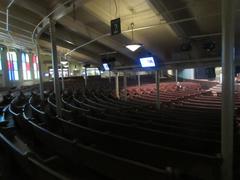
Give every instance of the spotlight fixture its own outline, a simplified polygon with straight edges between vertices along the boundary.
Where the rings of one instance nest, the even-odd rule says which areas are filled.
[[[144,45],[138,43],[134,43],[133,37],[133,33],[134,23],[131,23],[132,33],[132,44],[126,45],[125,47],[131,51],[133,52],[137,50],[138,49]]]

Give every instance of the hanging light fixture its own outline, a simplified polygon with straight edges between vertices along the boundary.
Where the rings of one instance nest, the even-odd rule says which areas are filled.
[[[68,61],[61,61],[61,64],[65,65],[68,64]]]
[[[132,33],[132,44],[126,45],[125,47],[131,51],[133,52],[140,48],[141,46],[142,48],[142,44],[136,43],[134,43],[133,37],[133,33],[134,23],[131,23]]]
[[[63,65],[64,68],[68,68],[69,66],[69,64],[67,64]]]
[[[76,64],[74,70],[74,71],[78,71]]]

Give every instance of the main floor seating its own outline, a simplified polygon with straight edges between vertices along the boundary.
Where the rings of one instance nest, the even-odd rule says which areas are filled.
[[[41,101],[38,93],[31,89],[31,93],[21,93],[17,95],[5,97],[2,110],[3,120],[0,124],[0,138],[1,146],[20,165],[14,169],[27,167],[28,171],[22,171],[21,177],[30,179],[36,175],[41,179],[117,179],[122,180],[131,179],[192,180],[215,180],[220,179],[220,170],[221,162],[220,149],[221,145],[220,140],[221,135],[220,120],[221,116],[220,109],[220,101],[221,95],[215,96],[208,91],[201,89],[200,83],[182,83],[180,88],[174,83],[162,83],[160,90],[160,97],[161,105],[160,110],[155,108],[156,89],[151,83],[140,88],[130,87],[127,91],[127,101],[123,97],[125,93],[123,91],[121,98],[117,99],[105,81],[94,84],[89,82],[87,89],[82,87],[82,81],[76,83],[69,81],[66,90],[62,92],[61,116],[57,116],[55,97],[54,93],[48,89],[45,94],[45,100]],[[239,100],[240,95],[236,94],[236,116],[238,116]]]

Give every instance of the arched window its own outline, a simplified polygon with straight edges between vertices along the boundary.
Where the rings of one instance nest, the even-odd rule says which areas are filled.
[[[8,53],[7,51],[7,56],[8,68],[9,80],[19,80],[18,68],[17,55],[15,51],[9,51]]]
[[[39,67],[38,56],[37,55],[33,55],[32,58],[34,73],[34,79],[39,79]]]
[[[23,76],[23,80],[31,80],[31,71],[30,64],[29,55],[27,53],[23,52],[22,53],[22,57],[21,55],[22,59],[22,64]]]

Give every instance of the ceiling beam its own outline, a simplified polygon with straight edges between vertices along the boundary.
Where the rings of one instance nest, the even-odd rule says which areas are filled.
[[[166,22],[170,22],[175,20],[175,19],[171,14],[168,9],[165,5],[163,1],[161,0],[147,0],[152,7],[153,8],[163,17]],[[184,31],[179,25],[180,24],[169,24],[169,25],[176,34],[177,36],[181,38],[182,37],[187,37],[187,35]]]
[[[82,53],[76,52],[72,55],[72,59],[73,58],[80,62],[84,62],[85,64],[85,62],[93,64],[99,64],[99,61],[91,55],[89,53],[85,52],[80,52]],[[51,51],[51,46],[49,42],[45,40],[40,40],[39,43],[40,43],[40,47],[48,50]],[[63,47],[66,46],[60,43],[62,42],[56,42],[58,43],[57,50],[58,48],[58,53],[64,52],[68,51],[69,47]]]
[[[59,23],[66,27],[67,27],[72,31],[80,34],[84,36],[93,39],[102,36],[102,33],[99,32],[95,29],[89,26],[88,26],[77,20],[74,20],[71,16],[67,16],[59,20]],[[129,52],[130,51],[125,48],[123,48],[123,44],[119,43],[121,42],[116,41],[112,38],[110,36],[108,37],[97,40],[99,41],[96,41],[103,45],[120,53],[131,59],[134,59],[134,55]],[[89,33],[92,36],[90,37],[89,37]]]
[[[91,39],[88,38],[90,37],[86,37],[70,30],[63,26],[59,25],[57,25],[56,36],[60,39],[66,42],[75,46],[76,47],[91,40]],[[94,54],[96,54],[98,55],[102,53],[111,51],[111,49],[97,42],[96,43],[88,45],[81,49],[85,49]]]
[[[48,9],[41,6],[37,3],[35,2],[37,1],[27,0],[22,0],[20,1],[16,1],[16,3],[15,4],[23,8],[35,13],[36,14],[41,17],[43,17],[47,15],[48,13]]]

